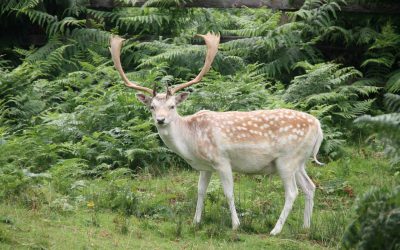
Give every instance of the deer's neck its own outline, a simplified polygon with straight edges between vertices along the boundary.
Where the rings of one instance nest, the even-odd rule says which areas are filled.
[[[179,116],[170,123],[166,126],[157,126],[157,129],[161,138],[166,145],[170,149],[182,157],[186,159],[190,159],[192,154],[191,145],[193,144],[193,140],[191,140],[190,130],[187,125],[186,121],[180,116]]]

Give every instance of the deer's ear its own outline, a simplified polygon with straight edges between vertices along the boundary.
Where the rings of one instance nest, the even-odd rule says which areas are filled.
[[[150,106],[152,98],[152,97],[142,94],[138,93],[139,94],[136,94],[137,99],[141,102],[147,106]]]
[[[179,104],[188,98],[189,94],[189,92],[182,92],[175,96],[175,100],[177,105]]]

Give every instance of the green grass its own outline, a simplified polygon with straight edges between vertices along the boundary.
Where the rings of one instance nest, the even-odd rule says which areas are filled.
[[[132,217],[127,220],[127,232],[121,232],[117,219],[119,215],[111,213],[96,213],[96,226],[92,222],[93,216],[90,212],[82,211],[69,215],[59,215],[27,210],[4,205],[0,207],[10,220],[10,224],[0,225],[0,249],[28,248],[43,249],[117,249],[176,249],[183,248],[206,249],[228,248],[241,249],[248,247],[258,248],[270,246],[292,249],[316,249],[320,247],[315,243],[292,239],[271,237],[264,234],[243,234],[231,235],[229,231],[226,237],[208,237],[203,233],[196,233],[190,225],[183,225],[183,234],[180,238],[175,237],[176,225],[172,222],[149,220],[151,219],[142,220]]]
[[[52,187],[52,182],[36,188],[42,191],[30,192],[30,196],[40,193],[36,198],[27,199],[20,195],[14,201],[8,200],[0,204],[0,249],[110,249],[114,248],[121,249],[256,249],[264,248],[273,249],[335,249],[339,247],[342,235],[354,212],[352,207],[357,195],[361,194],[373,186],[392,188],[400,182],[386,160],[380,155],[353,150],[340,160],[332,162],[323,167],[308,166],[309,174],[317,186],[312,226],[309,230],[302,229],[304,200],[301,192],[287,221],[280,236],[272,237],[268,234],[273,227],[283,206],[284,199],[282,186],[279,177],[235,175],[235,198],[242,225],[238,232],[231,232],[230,227],[230,214],[217,177],[214,175],[209,187],[202,224],[198,227],[194,227],[191,222],[194,215],[198,174],[194,171],[180,170],[171,170],[161,176],[155,177],[148,173],[142,173],[132,179],[118,177],[112,181],[105,179],[88,180],[82,189],[60,196],[59,191]],[[103,193],[116,187],[121,187],[123,198],[113,199]],[[118,191],[114,196],[120,197]],[[68,206],[62,205],[63,200]]]

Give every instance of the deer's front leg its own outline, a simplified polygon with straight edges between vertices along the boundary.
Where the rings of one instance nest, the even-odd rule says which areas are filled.
[[[229,206],[231,213],[232,225],[232,229],[235,230],[239,227],[240,223],[236,210],[234,202],[233,185],[233,177],[231,168],[230,164],[222,164],[224,165],[217,166],[217,170],[220,176],[221,182],[223,187],[224,193],[228,201]]]
[[[206,171],[200,171],[200,174],[198,184],[198,197],[197,202],[196,211],[193,222],[196,224],[200,223],[202,212],[204,205],[204,200],[209,182],[212,174],[212,172]]]

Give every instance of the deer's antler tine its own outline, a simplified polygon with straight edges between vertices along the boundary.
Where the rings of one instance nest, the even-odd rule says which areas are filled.
[[[129,80],[125,74],[122,68],[120,58],[120,53],[122,45],[122,44],[125,39],[122,38],[118,36],[112,36],[110,40],[110,45],[111,47],[109,49],[111,53],[112,59],[114,63],[115,68],[116,68],[124,82],[126,86],[134,89],[137,90],[149,93],[149,94],[153,94],[153,91],[149,88],[138,85],[130,81]]]
[[[220,35],[218,34],[213,34],[209,32],[205,35],[196,35],[202,37],[203,37],[207,46],[207,52],[204,65],[202,69],[198,75],[195,78],[188,82],[179,85],[172,89],[171,88],[171,93],[173,94],[180,90],[188,87],[196,83],[200,82],[203,77],[210,69],[213,61],[217,53],[220,40]]]

